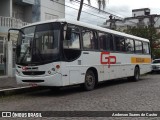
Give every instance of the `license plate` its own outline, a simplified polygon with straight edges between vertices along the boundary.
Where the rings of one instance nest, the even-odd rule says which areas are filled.
[[[37,87],[38,85],[35,83],[29,83],[29,85],[33,87]]]

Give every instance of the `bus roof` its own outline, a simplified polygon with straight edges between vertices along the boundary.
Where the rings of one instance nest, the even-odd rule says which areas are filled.
[[[109,29],[94,25],[86,23],[79,21],[73,20],[59,19],[54,19],[52,20],[48,20],[46,21],[33,23],[25,26],[23,28],[35,25],[47,23],[56,22],[64,22],[77,25],[80,26],[89,28],[94,29],[100,31],[104,31],[105,32],[114,34],[130,38],[143,41],[148,42],[149,42],[149,40],[144,38],[139,37],[132,35],[121,32],[120,32],[113,30]]]

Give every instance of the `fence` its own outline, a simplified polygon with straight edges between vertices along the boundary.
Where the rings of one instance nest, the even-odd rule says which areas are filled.
[[[22,20],[14,18],[8,17],[6,17],[0,16],[0,26],[12,28],[21,28],[21,27],[26,25],[30,23],[24,22]]]

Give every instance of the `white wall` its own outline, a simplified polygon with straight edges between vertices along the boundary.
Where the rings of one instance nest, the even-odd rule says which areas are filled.
[[[132,12],[132,17],[141,16],[144,15],[144,11],[145,10],[141,11]],[[135,13],[135,16],[134,15]]]
[[[49,0],[41,0],[41,18],[40,16],[41,20],[42,21],[43,21],[50,18],[49,16],[53,16],[54,19],[54,17],[57,18],[65,18],[65,6],[64,7],[65,4],[65,0],[57,0],[59,1],[55,0],[55,3],[54,0],[53,1]],[[48,17],[46,19],[46,13]],[[62,4],[57,4],[60,3]],[[60,5],[63,4],[64,4],[64,5]],[[56,3],[57,2],[59,3]]]

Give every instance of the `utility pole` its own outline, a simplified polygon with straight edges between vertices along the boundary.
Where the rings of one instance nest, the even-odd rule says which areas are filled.
[[[83,5],[84,1],[85,0],[81,0],[79,9],[77,19],[78,22],[80,19],[80,17]]]

